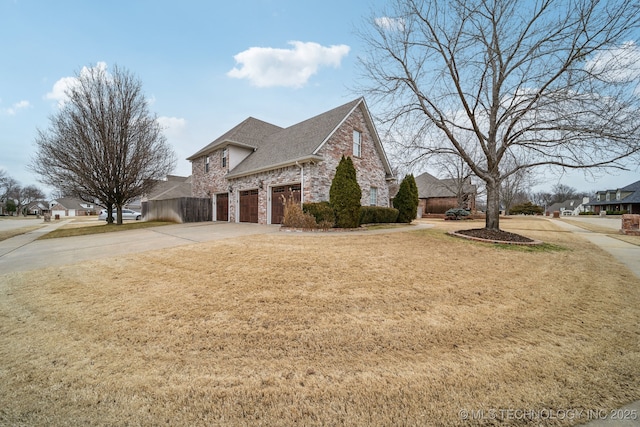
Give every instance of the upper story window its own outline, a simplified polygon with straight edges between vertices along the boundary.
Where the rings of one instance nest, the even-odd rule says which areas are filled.
[[[211,156],[207,156],[209,155],[205,156],[205,172],[209,173],[210,157]]]
[[[371,187],[370,190],[370,206],[377,206],[377,188],[375,187]]]
[[[228,152],[227,148],[224,148],[222,151],[222,166],[223,168],[227,167],[227,160]]]
[[[610,201],[610,194],[608,191],[606,194],[606,201]]]
[[[361,157],[361,145],[362,135],[360,131],[354,130],[353,133],[353,155],[357,157]]]
[[[620,200],[621,198],[621,192],[618,190],[616,194],[616,200]]]

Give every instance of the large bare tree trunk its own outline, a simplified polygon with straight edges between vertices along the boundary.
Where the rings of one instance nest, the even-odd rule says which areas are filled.
[[[485,228],[492,230],[499,230],[500,203],[499,196],[499,192],[500,186],[499,182],[492,181],[494,182],[487,182],[486,186],[487,196],[487,204],[486,219]]]

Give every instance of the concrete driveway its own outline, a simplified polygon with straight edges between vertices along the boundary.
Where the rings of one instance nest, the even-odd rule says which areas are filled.
[[[215,223],[209,222],[180,224],[100,234],[55,239],[35,240],[40,236],[70,222],[69,219],[49,224],[37,230],[0,242],[0,274],[29,270],[115,256],[196,243],[248,235],[274,233],[279,231],[279,226],[270,226],[242,223]]]

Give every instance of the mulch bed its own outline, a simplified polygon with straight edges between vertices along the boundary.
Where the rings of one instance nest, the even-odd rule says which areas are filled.
[[[500,230],[491,230],[484,228],[477,229],[461,230],[453,232],[451,234],[476,240],[485,241],[495,243],[518,244],[530,245],[543,243],[538,241],[531,239],[521,235]]]

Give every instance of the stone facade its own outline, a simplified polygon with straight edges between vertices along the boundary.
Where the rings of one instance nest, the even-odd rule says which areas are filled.
[[[628,235],[640,236],[640,214],[626,214],[622,216],[622,224],[621,233]]]
[[[362,192],[361,205],[370,206],[370,194],[371,188],[377,188],[376,206],[389,206],[389,188],[380,154],[377,152],[373,137],[361,110],[357,108],[318,152],[326,160],[311,167],[311,175],[317,180],[313,183],[311,201],[328,201],[330,187],[337,167],[343,155],[351,157],[355,168],[358,182]],[[361,155],[356,157],[353,153],[353,130],[361,131]]]
[[[219,149],[192,161],[192,196],[200,198],[211,197],[216,194],[220,193],[224,193],[228,191],[228,183],[225,176],[228,171],[228,167],[222,167],[222,154],[223,150]],[[207,157],[209,158],[208,171],[207,170]]]

